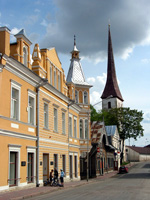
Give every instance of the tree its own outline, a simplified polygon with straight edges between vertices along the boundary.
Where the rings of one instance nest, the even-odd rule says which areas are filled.
[[[143,115],[142,111],[134,110],[136,109],[132,110],[129,108],[111,108],[113,109],[98,111],[98,113],[93,115],[91,121],[97,121],[97,117],[98,119],[99,120],[104,119],[105,125],[117,125],[118,130],[120,135],[120,137],[123,141],[122,151],[121,156],[121,162],[122,164],[123,155],[124,143],[125,139],[132,138],[137,139],[137,137],[140,137],[144,135],[144,133],[143,135],[144,130],[141,124],[141,123],[143,119]],[[94,120],[94,116],[96,116],[96,117]]]

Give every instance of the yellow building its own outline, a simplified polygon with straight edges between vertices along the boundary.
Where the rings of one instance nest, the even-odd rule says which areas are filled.
[[[16,39],[16,43],[10,44],[10,30],[6,27],[1,27],[0,30],[0,117],[0,158],[3,162],[0,168],[2,175],[0,181],[0,190],[8,189],[12,186],[16,187],[28,185],[43,185],[43,182],[48,179],[50,170],[56,168],[60,173],[60,169],[64,169],[66,181],[72,179],[76,180],[80,179],[80,157],[85,155],[89,151],[91,146],[90,141],[90,108],[89,89],[91,86],[85,80],[80,62],[79,55],[75,42],[73,51],[71,52],[72,56],[71,63],[66,82],[64,71],[62,67],[55,48],[45,49],[40,49],[38,44],[35,44],[32,55],[33,63],[30,62],[30,47],[31,43],[27,37],[24,30],[15,35]],[[76,71],[77,74],[72,76],[70,70]]]

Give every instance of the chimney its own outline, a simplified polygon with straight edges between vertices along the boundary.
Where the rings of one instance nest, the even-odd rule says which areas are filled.
[[[8,56],[10,55],[10,30],[6,27],[0,27],[0,53],[5,54]]]

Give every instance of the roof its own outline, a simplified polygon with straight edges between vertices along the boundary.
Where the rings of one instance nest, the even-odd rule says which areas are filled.
[[[103,99],[108,98],[106,97],[113,95],[111,96],[116,97],[118,98],[122,101],[124,101],[122,97],[121,92],[120,92],[117,80],[115,66],[113,52],[111,36],[110,30],[110,26],[109,25],[108,36],[108,55],[107,72],[107,79],[105,87],[103,93],[101,97]]]
[[[91,87],[92,86],[88,84],[85,80],[85,79],[82,67],[80,62],[80,58],[74,58],[74,56],[71,60],[70,66],[69,69],[67,76],[67,80],[66,78],[67,83],[71,83],[72,81],[72,83],[82,85]],[[72,52],[73,53],[75,51],[79,52],[77,48],[76,49],[76,45],[75,36],[74,38],[74,48]]]
[[[115,125],[111,125],[113,126],[105,126],[107,134],[107,136],[114,136],[115,132],[116,132],[117,126]]]
[[[140,154],[150,154],[150,148],[148,147],[143,147],[129,146],[125,146]]]
[[[24,40],[28,43],[29,43],[30,46],[32,44],[30,40],[28,38],[24,29],[22,29],[22,30],[15,35],[13,35],[17,38],[21,38],[22,36]]]

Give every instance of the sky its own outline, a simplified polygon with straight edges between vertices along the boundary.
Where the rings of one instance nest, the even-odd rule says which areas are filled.
[[[14,35],[24,28],[28,37],[32,43],[31,50],[31,54],[35,44],[38,43],[41,48],[46,48],[55,47],[65,72],[66,76],[69,68],[71,56],[70,52],[73,50],[73,45],[74,35],[76,35],[76,44],[80,54],[81,62],[86,80],[93,86],[90,90],[90,95],[91,105],[101,101],[101,96],[106,82],[107,72],[107,56],[108,34],[108,23],[110,26],[115,64],[117,77],[120,90],[124,100],[124,107],[129,107],[143,112],[144,119],[142,123],[144,130],[144,137],[138,138],[136,141],[130,138],[130,145],[143,146],[150,144],[150,59],[150,0],[75,0],[5,0],[1,0],[0,11],[0,26],[7,26],[11,31],[11,42],[15,41]],[[101,109],[101,102],[96,107],[97,111]],[[126,143],[128,146],[129,142],[127,139]]]

